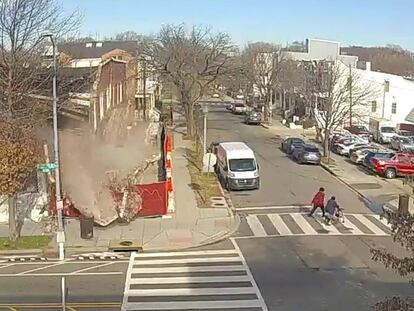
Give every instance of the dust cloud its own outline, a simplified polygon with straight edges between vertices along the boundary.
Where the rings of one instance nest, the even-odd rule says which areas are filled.
[[[75,207],[80,210],[83,215],[94,216],[97,222],[107,223],[117,218],[117,214],[111,194],[107,188],[108,180],[107,172],[117,171],[119,176],[124,177],[136,167],[142,164],[145,160],[158,153],[157,148],[145,142],[147,124],[142,122],[128,130],[128,135],[123,139],[119,141],[110,141],[101,139],[90,133],[88,128],[63,129],[60,133],[62,180],[63,192],[67,193],[73,202]],[[154,176],[152,181],[156,181],[156,176]]]

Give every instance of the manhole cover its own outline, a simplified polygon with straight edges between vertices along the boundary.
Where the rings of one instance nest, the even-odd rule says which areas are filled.
[[[380,184],[376,183],[356,183],[354,184],[350,184],[351,187],[362,190],[376,189],[380,189],[383,187]]]
[[[134,243],[131,241],[123,241],[119,243],[120,245],[125,246],[130,246]]]

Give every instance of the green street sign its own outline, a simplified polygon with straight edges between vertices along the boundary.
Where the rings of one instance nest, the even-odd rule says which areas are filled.
[[[40,164],[38,167],[39,170],[45,173],[47,173],[51,171],[56,169],[57,167],[58,166],[54,163],[43,163],[45,164]]]

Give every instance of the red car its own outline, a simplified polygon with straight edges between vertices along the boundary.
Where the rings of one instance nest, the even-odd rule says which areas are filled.
[[[399,176],[414,175],[414,158],[413,154],[407,153],[396,153],[393,157],[389,159],[381,158],[377,159],[377,158],[372,159],[373,168],[372,166],[373,171],[380,175],[384,175],[386,178],[391,179]]]

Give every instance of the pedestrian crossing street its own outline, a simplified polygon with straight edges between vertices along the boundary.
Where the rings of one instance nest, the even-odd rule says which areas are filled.
[[[248,236],[262,237],[269,236],[284,236],[307,235],[367,235],[386,236],[391,234],[391,227],[385,218],[381,219],[379,215],[369,214],[345,214],[342,222],[335,222],[330,225],[326,225],[321,215],[315,214],[314,217],[308,217],[306,213],[273,213],[269,214],[250,214],[246,216],[246,223],[250,233],[246,234]]]
[[[122,310],[224,310],[268,311],[266,305],[240,250],[236,249],[155,253],[132,253],[127,273]]]

